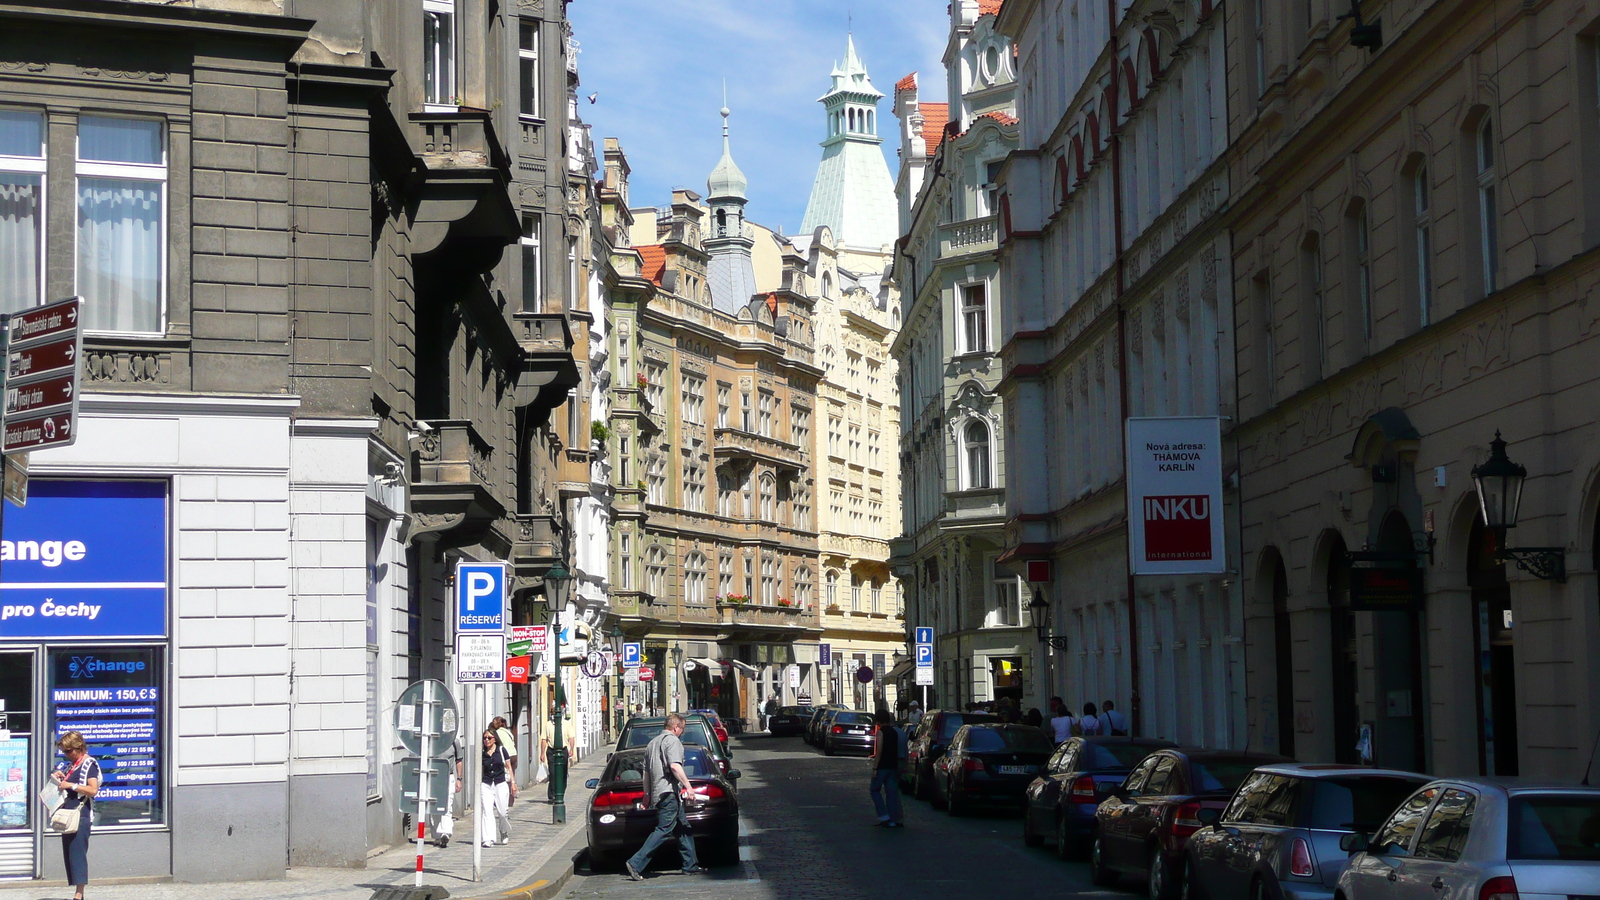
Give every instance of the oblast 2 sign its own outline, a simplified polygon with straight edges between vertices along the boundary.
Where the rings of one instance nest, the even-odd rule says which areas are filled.
[[[1157,575],[1222,573],[1226,568],[1221,477],[1220,419],[1213,417],[1171,417],[1167,418],[1131,418],[1126,421],[1127,475],[1130,533],[1130,564],[1132,575]]]

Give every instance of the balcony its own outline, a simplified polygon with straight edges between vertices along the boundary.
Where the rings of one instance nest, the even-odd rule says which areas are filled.
[[[959,222],[940,225],[938,230],[939,258],[994,251],[998,248],[998,220],[995,215]]]
[[[569,391],[581,382],[573,354],[574,339],[567,316],[561,313],[517,313],[514,317],[514,332],[522,352],[522,368],[516,387],[516,404],[535,423],[545,421],[551,411],[567,400]]]
[[[413,444],[411,498],[412,520],[411,537],[432,534],[443,549],[481,542],[488,537],[496,521],[505,515],[506,510],[489,489],[489,464],[492,447],[465,420],[435,420],[418,423],[418,432]]]
[[[546,513],[535,514],[519,513],[516,517],[516,539],[513,545],[510,559],[513,579],[513,592],[517,593],[542,587],[544,574],[560,556],[562,524],[552,510]]]
[[[411,232],[413,253],[421,255],[441,250],[453,266],[486,273],[498,262],[504,247],[520,238],[520,220],[509,191],[510,163],[501,146],[488,111],[463,108],[444,112],[413,113],[409,117],[408,141],[416,154],[415,164],[421,187]]]
[[[738,639],[768,639],[801,636],[810,633],[821,633],[815,610],[750,603],[733,603],[718,601],[716,607],[722,627],[729,630]]]
[[[714,457],[719,460],[743,461],[751,463],[763,462],[797,476],[803,475],[806,465],[805,456],[798,445],[738,429],[723,427],[714,430]]]

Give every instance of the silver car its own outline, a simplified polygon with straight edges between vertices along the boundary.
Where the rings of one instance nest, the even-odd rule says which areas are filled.
[[[1580,900],[1600,896],[1600,788],[1464,779],[1434,780],[1408,798],[1373,836],[1351,835],[1343,841],[1346,850],[1356,851],[1338,881],[1338,895],[1346,900]]]

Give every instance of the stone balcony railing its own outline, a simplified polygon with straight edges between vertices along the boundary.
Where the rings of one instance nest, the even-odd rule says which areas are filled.
[[[739,429],[722,427],[714,430],[714,456],[718,459],[739,459],[764,462],[779,468],[792,470],[797,474],[803,472],[806,466],[805,455],[798,445]]]
[[[719,601],[716,605],[722,624],[726,626],[739,626],[798,627],[815,624],[815,611],[797,607],[786,607],[753,603],[731,603]]]
[[[950,256],[992,251],[998,248],[998,219],[995,215],[942,225],[938,229],[939,253],[941,258]]]

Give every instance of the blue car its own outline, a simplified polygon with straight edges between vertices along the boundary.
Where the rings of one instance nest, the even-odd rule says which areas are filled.
[[[1152,752],[1177,746],[1171,742],[1155,739],[1104,736],[1073,737],[1057,747],[1042,773],[1027,787],[1022,830],[1025,845],[1036,846],[1049,842],[1062,858],[1075,858],[1086,853],[1093,829],[1096,808],[1141,760]]]

